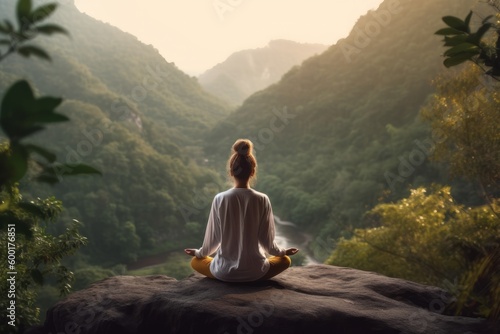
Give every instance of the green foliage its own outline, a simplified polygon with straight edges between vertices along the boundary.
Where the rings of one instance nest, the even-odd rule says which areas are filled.
[[[22,197],[16,188],[12,187],[8,195],[5,191],[1,193],[2,199],[8,198],[10,209],[0,212],[0,220],[3,224],[0,234],[0,246],[2,258],[7,259],[8,243],[15,244],[15,253],[13,269],[16,273],[15,278],[16,328],[8,325],[6,320],[0,324],[0,330],[4,333],[22,331],[31,325],[36,324],[39,320],[40,310],[36,303],[38,292],[41,286],[45,284],[48,279],[55,282],[54,287],[61,296],[70,292],[73,274],[67,267],[62,264],[62,259],[74,253],[80,247],[86,244],[87,239],[79,234],[78,229],[80,224],[76,221],[66,227],[62,234],[55,236],[46,232],[50,225],[55,222],[62,209],[61,202],[51,198],[44,200],[38,200],[26,203],[22,201]],[[1,284],[0,289],[1,296],[8,296],[9,284]],[[29,223],[29,233],[22,233],[18,222]],[[5,310],[12,299],[1,298],[0,307]],[[6,270],[1,270],[0,279],[4,282],[11,277]],[[14,217],[18,221],[11,226],[4,223],[12,221],[9,217]]]
[[[500,93],[495,82],[489,83],[482,81],[481,73],[479,69],[470,66],[451,76],[442,76],[436,80],[437,91],[421,113],[424,119],[429,122],[434,130],[443,134],[443,138],[436,143],[431,156],[436,160],[446,163],[454,177],[464,177],[473,182],[478,182],[486,199],[498,197],[500,193],[500,123],[498,119],[498,111],[500,107]]]
[[[334,265],[347,266],[381,273],[390,276],[403,278],[427,284],[435,285],[454,290],[455,295],[458,299],[457,310],[466,314],[494,318],[498,316],[498,294],[500,274],[497,253],[500,246],[500,221],[488,206],[473,208],[465,208],[455,202],[450,193],[450,187],[436,187],[428,193],[424,187],[413,190],[410,196],[395,203],[380,204],[368,213],[379,227],[368,229],[359,229],[355,231],[355,237],[341,241],[327,262]]]
[[[439,284],[444,279],[452,279],[457,272],[459,265],[456,261],[449,261],[448,255],[442,251],[446,244],[444,238],[452,227],[450,220],[460,213],[460,208],[453,202],[448,188],[441,189],[430,195],[426,195],[426,189],[421,188],[413,190],[409,199],[403,199],[396,203],[379,205],[370,212],[380,227],[365,230],[359,229],[355,231],[355,237],[351,240],[342,240],[327,263],[344,266],[349,266],[371,271],[375,271],[388,275],[411,279],[429,284]]]
[[[22,80],[15,83],[5,94],[1,104],[0,125],[9,138],[9,150],[2,150],[0,157],[0,187],[4,187],[19,181],[28,171],[29,156],[33,153],[42,158],[35,160],[39,173],[36,179],[43,182],[54,183],[58,182],[57,168],[66,168],[68,164],[56,164],[56,157],[53,153],[38,145],[21,143],[23,140],[37,132],[44,130],[46,124],[64,122],[70,120],[65,116],[54,111],[61,103],[63,99],[50,97],[35,98],[33,91],[28,82]],[[96,173],[101,174],[96,169],[85,165],[72,166],[71,175]]]
[[[499,272],[500,268],[500,249],[497,242],[496,249],[490,250],[477,259],[477,262],[471,264],[470,269],[462,278],[460,287],[463,288],[458,292],[455,308],[457,314],[478,315],[484,316],[496,321],[500,318],[500,276]],[[492,245],[486,245],[488,248]]]
[[[438,129],[446,135],[445,139],[437,144],[432,155],[434,159],[444,162],[449,166],[452,175],[466,178],[478,185],[489,206],[489,211],[496,222],[500,222],[500,212],[498,204],[500,193],[500,122],[498,122],[498,112],[500,105],[500,96],[495,82],[483,82],[480,69],[468,67],[449,78],[440,77],[437,81],[437,93],[426,108],[422,110],[423,117],[430,122],[434,129]],[[498,262],[500,249],[497,231],[484,225],[484,217],[475,214],[472,218],[482,235],[471,231],[459,243],[462,253],[468,260],[468,270],[461,278],[462,291],[458,291],[457,311],[471,315],[482,315],[496,320],[500,319],[500,263]],[[490,238],[485,241],[485,236]]]
[[[470,11],[465,20],[452,16],[447,16],[443,17],[443,21],[449,27],[438,30],[435,34],[444,36],[444,46],[448,48],[444,54],[445,58],[444,63],[445,67],[451,67],[470,61],[480,66],[484,65],[487,69],[486,74],[500,81],[500,26],[496,23],[490,22],[496,15],[491,15],[483,19],[481,24],[476,32],[471,32],[471,21],[474,11]],[[497,36],[496,45],[486,41],[486,34],[490,29],[494,29]],[[489,5],[496,11],[497,20],[500,13],[500,4],[497,0],[489,1]]]
[[[57,25],[52,24],[42,25],[35,25],[44,20],[54,12],[57,7],[57,3],[51,3],[43,5],[37,8],[32,8],[32,4],[31,0],[20,0],[17,4],[16,13],[17,25],[17,29],[14,28],[14,24],[7,20],[0,24],[0,34],[5,35],[8,37],[1,40],[3,45],[7,45],[8,49],[2,53],[0,51],[0,61],[4,59],[9,55],[16,52],[24,57],[35,56],[46,60],[50,60],[50,56],[42,49],[34,45],[24,44],[39,35],[50,35],[56,33],[67,34],[65,29]]]
[[[35,305],[39,287],[45,284],[47,278],[52,278],[61,295],[69,294],[73,273],[62,264],[62,259],[72,254],[88,240],[78,233],[79,222],[75,221],[57,236],[47,233],[48,224],[55,221],[62,209],[62,203],[53,197],[26,202],[19,192],[18,183],[32,170],[35,180],[48,183],[56,183],[60,181],[55,168],[68,166],[56,162],[56,155],[41,145],[36,145],[24,142],[27,138],[44,129],[47,124],[69,121],[67,117],[54,111],[61,104],[62,99],[51,97],[36,98],[28,81],[22,80],[15,83],[8,89],[1,102],[0,119],[0,127],[7,136],[7,142],[0,143],[0,220],[2,224],[0,234],[0,246],[2,258],[8,259],[9,270],[1,272],[0,279],[4,282],[11,282],[0,287],[0,292],[4,297],[0,305],[3,310],[11,310],[14,306],[14,312],[9,311],[9,321],[4,321],[0,326],[2,333],[21,332],[39,321],[40,309]],[[32,10],[31,0],[19,0],[16,11],[19,28],[16,32],[8,19],[0,28],[0,33],[8,36],[11,40],[2,40],[4,45],[11,44],[5,53],[0,53],[0,61],[5,59],[9,54],[16,52],[25,57],[32,55],[49,60],[48,54],[40,48],[23,43],[36,37],[37,33],[30,33],[37,27],[33,24],[42,21],[56,9],[55,3]],[[77,164],[69,175],[101,173],[89,166]],[[43,27],[41,33],[65,32],[60,26],[51,25]]]

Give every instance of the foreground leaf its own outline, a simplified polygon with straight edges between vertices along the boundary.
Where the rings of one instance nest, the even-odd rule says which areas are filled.
[[[459,45],[463,43],[466,43],[469,37],[466,35],[456,35],[458,36],[449,37],[445,37],[445,46],[453,47]]]
[[[55,11],[57,7],[57,3],[52,3],[44,5],[43,5],[37,8],[29,15],[29,19],[31,23],[35,23],[43,20],[49,16]]]
[[[477,54],[481,53],[479,47],[473,44],[469,43],[462,43],[451,48],[444,53],[445,56],[452,57],[461,54],[469,53],[472,54]]]
[[[53,24],[46,24],[48,25],[37,26],[36,29],[37,32],[43,34],[47,35],[51,35],[55,33],[59,33],[69,35],[69,33],[63,28],[57,25]]]
[[[25,145],[26,149],[30,152],[33,152],[38,154],[43,157],[48,161],[51,163],[55,162],[56,158],[56,155],[53,153],[39,146],[31,144],[27,144],[29,145]]]
[[[44,59],[48,61],[52,61],[49,55],[42,49],[34,46],[22,46],[17,49],[18,53],[25,57],[36,56],[40,58]]]
[[[465,22],[458,18],[453,16],[446,16],[441,19],[450,27],[463,32],[468,33],[470,32],[468,25]]]
[[[90,174],[95,174],[102,175],[102,172],[95,168],[84,164],[80,164],[76,165],[63,165],[71,170],[66,173],[66,175],[71,175]]]
[[[435,32],[436,35],[446,35],[444,36],[451,35],[464,35],[464,32],[453,28],[443,28]]]
[[[22,31],[24,26],[25,27],[27,23],[28,20],[29,22],[29,16],[31,12],[32,8],[32,1],[30,0],[19,0],[17,5],[17,9],[16,12],[19,25]]]
[[[461,64],[469,60],[471,60],[474,55],[475,54],[463,54],[449,58],[444,61],[444,65],[448,68]]]

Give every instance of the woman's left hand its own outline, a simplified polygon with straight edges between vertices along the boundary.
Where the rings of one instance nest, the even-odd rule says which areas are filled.
[[[300,250],[296,248],[288,248],[287,250],[286,248],[285,255],[289,256],[294,255]]]
[[[186,254],[191,256],[195,256],[195,253],[196,249],[184,249],[184,250]]]

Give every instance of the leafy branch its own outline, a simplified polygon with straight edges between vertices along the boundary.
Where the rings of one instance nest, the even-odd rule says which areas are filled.
[[[444,46],[448,48],[444,54],[445,57],[444,64],[448,68],[470,61],[482,68],[484,72],[495,80],[500,81],[500,27],[489,21],[495,16],[491,15],[483,19],[481,25],[476,32],[472,32],[470,25],[473,13],[471,10],[465,20],[452,16],[447,16],[443,17],[443,22],[448,26],[437,31],[435,34],[444,36]],[[486,33],[492,29],[496,31],[497,38],[495,45],[484,42]]]
[[[12,54],[17,53],[25,57],[35,56],[46,60],[50,60],[50,56],[42,49],[32,44],[25,44],[40,34],[45,35],[50,35],[58,33],[64,34],[68,34],[64,28],[54,24],[47,24],[39,25],[40,22],[44,20],[54,12],[57,7],[57,3],[51,3],[43,5],[37,8],[32,8],[32,0],[22,0],[18,2],[16,10],[17,22],[18,26],[16,30],[13,23],[8,20],[4,20],[4,23],[0,22],[0,33],[6,37],[0,38],[0,45],[7,45],[7,50],[0,54],[0,62]]]

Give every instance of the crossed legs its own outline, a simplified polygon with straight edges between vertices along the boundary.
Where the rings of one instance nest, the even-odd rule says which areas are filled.
[[[269,264],[270,262],[270,267],[267,273],[261,278],[258,280],[260,281],[269,279],[277,275],[287,269],[291,264],[291,258],[287,256],[281,257],[272,256],[268,258]],[[210,278],[216,279],[215,278],[210,271],[210,264],[213,259],[212,257],[201,258],[193,257],[191,261],[191,267],[196,271]]]

